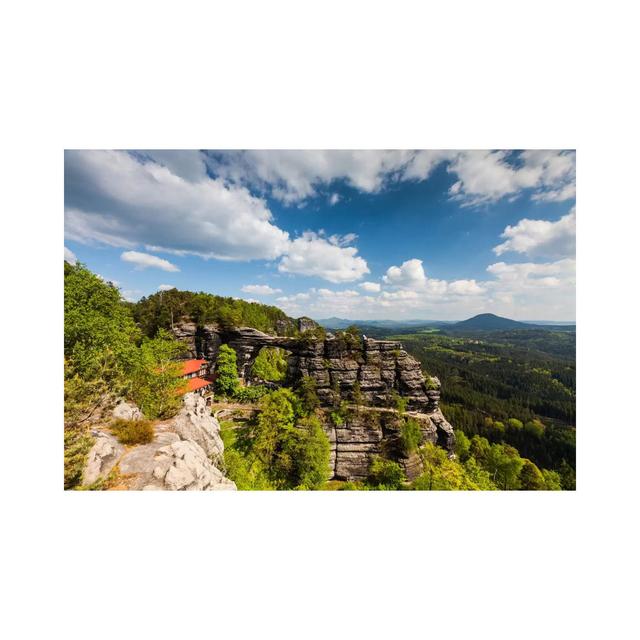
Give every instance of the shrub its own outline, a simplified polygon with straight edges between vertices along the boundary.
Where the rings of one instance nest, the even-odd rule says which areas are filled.
[[[310,414],[321,405],[317,394],[317,382],[313,377],[307,376],[303,376],[298,386],[297,392],[301,402],[302,409],[305,413]]]
[[[139,421],[118,419],[111,423],[110,428],[112,432],[121,443],[126,445],[145,444],[152,442],[155,436],[153,425],[150,421],[146,420],[137,420]]]
[[[416,451],[421,444],[423,439],[422,432],[420,425],[415,419],[410,418],[405,420],[401,426],[400,438],[404,454],[407,456]]]
[[[241,403],[253,403],[258,401],[267,394],[270,392],[264,385],[255,385],[257,386],[241,387],[237,388],[234,394],[234,399]]]
[[[375,456],[372,460],[369,469],[368,483],[378,489],[385,490],[396,490],[401,488],[406,480],[404,472],[402,468],[398,463]]]
[[[430,376],[426,376],[426,386],[427,390],[438,390],[440,387],[436,380]]]
[[[94,443],[94,438],[84,429],[77,428],[73,429],[67,427],[64,431],[64,489],[72,489],[79,485],[82,481],[82,475],[86,462],[87,456]]]

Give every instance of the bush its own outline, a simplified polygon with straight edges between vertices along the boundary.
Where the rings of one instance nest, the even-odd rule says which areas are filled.
[[[302,409],[306,414],[311,414],[321,405],[317,394],[317,382],[313,377],[307,376],[303,376],[298,387],[297,392],[301,402]]]
[[[402,468],[398,463],[375,456],[372,460],[369,469],[368,483],[377,489],[382,490],[396,490],[401,488],[406,480],[404,472]]]
[[[94,443],[94,438],[91,437],[87,430],[78,428],[66,428],[64,431],[64,489],[71,489],[76,487],[82,483],[82,475],[86,462],[87,456]]]
[[[111,431],[121,443],[126,445],[145,444],[152,442],[155,434],[153,424],[147,420],[138,420],[138,421],[118,419],[113,422],[110,426]]]
[[[251,403],[258,402],[263,397],[269,393],[269,390],[264,385],[255,385],[257,386],[242,387],[238,387],[234,395],[234,399],[241,403]]]
[[[405,420],[401,426],[400,438],[404,454],[407,456],[416,451],[421,444],[423,439],[422,432],[420,425],[415,419],[410,418]]]
[[[301,420],[298,426],[302,429],[299,453],[297,457],[299,472],[298,489],[318,489],[331,477],[330,462],[330,443],[317,417],[310,416]]]

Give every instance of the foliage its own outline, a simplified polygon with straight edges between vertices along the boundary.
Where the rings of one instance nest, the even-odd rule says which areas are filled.
[[[322,428],[318,417],[310,416],[300,420],[298,425],[302,430],[299,455],[297,462],[299,468],[298,489],[319,489],[331,476],[330,465],[330,442]]]
[[[422,474],[412,482],[412,488],[418,490],[476,490],[481,489],[468,475],[464,466],[460,463],[449,458],[445,450],[430,443],[426,443],[420,450],[420,455],[422,459],[424,470]]]
[[[422,443],[423,437],[420,425],[414,418],[404,419],[400,428],[400,440],[404,455],[407,456],[416,451]]]
[[[367,480],[369,485],[379,490],[396,490],[401,488],[406,480],[404,472],[401,466],[396,462],[385,459],[379,456],[374,456],[369,467],[369,474]]]
[[[460,462],[464,462],[469,459],[470,455],[471,440],[465,435],[463,431],[459,430],[455,430],[455,452],[457,457]]]
[[[127,445],[146,444],[152,442],[155,434],[152,422],[148,420],[131,420],[117,419],[109,425],[111,431],[121,443]]]
[[[87,429],[79,427],[67,427],[64,431],[64,489],[71,489],[76,487],[81,484],[83,471],[85,466],[88,454],[94,443],[94,438],[88,433]]]
[[[359,412],[359,408],[365,404],[365,398],[362,392],[360,383],[357,379],[353,385],[351,396],[353,402],[356,407],[356,411]]]
[[[520,488],[520,483],[519,476],[525,462],[519,455],[516,449],[508,445],[495,444],[490,446],[483,466],[487,469],[491,475],[492,479],[500,489],[507,490],[511,490]]]
[[[255,385],[251,386],[239,386],[236,390],[233,397],[237,401],[241,403],[253,403],[258,401],[267,394],[269,393],[268,388],[262,385]]]
[[[228,345],[224,344],[219,349],[216,361],[216,379],[215,384],[217,391],[223,395],[230,397],[235,395],[240,386],[237,365],[236,354],[235,350]]]
[[[390,406],[396,410],[399,416],[403,416],[406,411],[408,400],[407,398],[401,396],[396,389],[393,389],[389,397],[389,402]]]
[[[184,346],[166,331],[161,329],[154,339],[144,338],[140,347],[136,354],[135,364],[132,376],[133,383],[130,395],[145,415],[151,418],[169,418],[177,412],[181,404],[181,396],[186,389],[184,380],[180,380],[181,366],[175,359],[184,353]]]
[[[319,325],[309,329],[308,329],[300,333],[297,338],[299,342],[302,346],[309,346],[314,343],[320,341],[324,341],[326,338],[326,330]]]
[[[302,410],[307,414],[311,414],[321,405],[317,393],[317,383],[314,377],[307,376],[303,376],[300,381],[298,387],[298,395],[300,399]]]
[[[236,429],[233,422],[226,421],[221,423],[220,434],[224,444],[224,451],[223,458],[225,475],[234,481],[239,490],[270,490],[274,489],[257,457],[236,441]]]
[[[260,351],[252,366],[251,373],[253,377],[262,380],[272,382],[280,382],[285,379],[287,371],[287,359],[285,350],[275,347],[263,347]]]
[[[339,345],[342,350],[358,350],[362,349],[363,343],[362,335],[360,330],[356,325],[352,325],[341,331],[336,331],[335,336],[338,341]]]
[[[542,473],[535,464],[525,458],[519,477],[520,485],[520,490],[544,490],[546,487],[545,479]]]
[[[201,292],[197,293],[172,289],[143,298],[132,306],[134,318],[147,336],[154,336],[159,328],[169,329],[176,321],[185,318],[200,324],[217,323],[223,328],[230,328],[240,326],[250,326],[267,333],[285,335],[295,335],[295,322],[277,307],[257,303],[253,303],[229,297],[223,297]]]
[[[347,402],[343,400],[335,410],[330,412],[330,417],[334,425],[337,427],[343,426],[349,416],[349,407]]]
[[[543,469],[542,474],[544,479],[545,485],[544,490],[562,490],[562,486],[560,474],[558,472],[545,469]]]
[[[434,378],[430,376],[426,376],[426,386],[427,390],[438,390],[441,388],[440,387]]]

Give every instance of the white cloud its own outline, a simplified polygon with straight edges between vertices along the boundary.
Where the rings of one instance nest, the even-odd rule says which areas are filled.
[[[167,284],[160,284],[158,287],[158,291],[167,291],[177,288],[173,285]]]
[[[282,259],[278,268],[279,272],[319,277],[334,283],[348,282],[360,279],[364,275],[370,272],[365,260],[357,254],[357,248],[340,246],[335,237],[326,238],[317,233],[308,231],[290,243],[287,253]]]
[[[256,295],[272,295],[283,291],[280,289],[273,288],[268,285],[258,285],[252,284],[250,285],[244,285],[241,289],[242,292],[248,293]]]
[[[540,220],[522,219],[514,226],[507,226],[501,236],[506,241],[492,249],[499,256],[509,251],[526,254],[530,256],[565,257],[575,256],[576,240],[576,216],[574,207],[569,213],[555,222]]]
[[[64,260],[70,264],[74,266],[77,262],[77,258],[75,254],[69,249],[65,246],[64,249]]]
[[[212,171],[233,183],[247,185],[265,192],[287,204],[295,204],[317,195],[337,180],[343,180],[351,186],[363,192],[374,193],[397,181],[426,180],[441,163],[448,163],[448,171],[457,178],[450,191],[450,196],[468,206],[472,206],[495,201],[507,196],[516,197],[523,189],[533,189],[532,197],[537,200],[560,201],[575,197],[575,152],[537,150],[518,152],[498,151],[412,150],[309,150],[257,151],[253,150],[209,154],[206,159]],[[329,204],[335,204],[340,197],[335,192],[328,196]]]
[[[575,152],[534,150],[524,151],[517,155],[507,151],[468,151],[460,152],[449,166],[448,171],[456,175],[458,179],[450,189],[450,196],[454,199],[460,200],[463,205],[470,206],[494,202],[506,196],[517,196],[523,189],[534,189],[533,198],[540,200],[548,199],[553,200],[567,199],[575,196]]]
[[[361,288],[365,291],[371,293],[375,293],[380,292],[381,288],[381,287],[380,283],[372,282],[364,282],[359,285],[360,289]]]
[[[202,257],[236,260],[273,259],[283,255],[288,245],[288,234],[272,223],[272,215],[263,200],[253,196],[243,187],[226,185],[222,179],[202,179],[190,181],[173,172],[179,163],[176,155],[164,166],[122,151],[66,151],[65,156],[65,236],[82,243],[101,243],[124,248],[134,248],[141,245],[153,250],[162,250],[180,254],[194,254]],[[179,172],[194,178],[194,173],[183,166]]]
[[[483,286],[479,285],[474,279],[468,280],[463,279],[459,280],[453,281],[448,284],[447,291],[452,294],[465,296],[466,295],[479,295],[485,292],[486,290]]]
[[[137,269],[155,268],[170,272],[176,272],[181,271],[177,266],[166,260],[150,254],[136,251],[126,251],[121,254],[121,259],[124,261],[135,265]]]
[[[138,290],[125,290],[121,291],[122,298],[128,302],[136,302],[140,299],[142,295],[142,291]]]
[[[341,199],[339,194],[337,193],[332,193],[328,200],[330,205],[332,206],[338,203]]]

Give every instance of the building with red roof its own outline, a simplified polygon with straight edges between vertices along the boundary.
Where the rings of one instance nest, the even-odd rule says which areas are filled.
[[[179,390],[181,394],[193,392],[197,393],[205,398],[209,405],[213,396],[213,387],[214,377],[208,375],[209,367],[208,361],[203,359],[191,359],[181,362],[182,367],[181,378],[186,381],[186,385]]]

